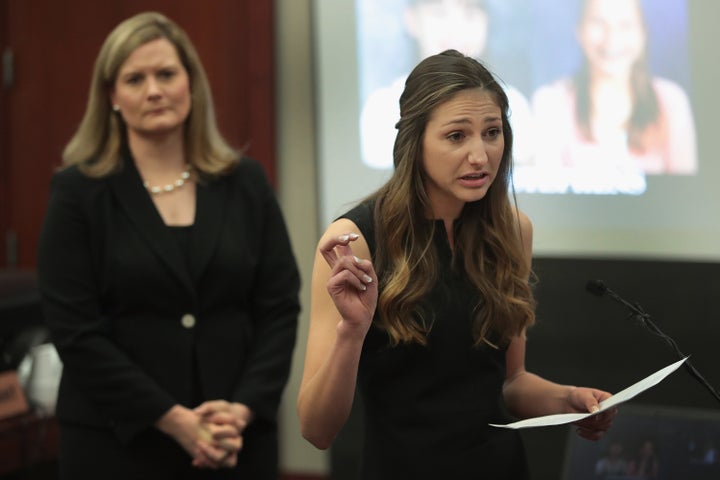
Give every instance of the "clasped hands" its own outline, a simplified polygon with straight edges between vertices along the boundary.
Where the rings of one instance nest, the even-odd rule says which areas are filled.
[[[252,414],[248,407],[239,403],[232,403],[222,400],[215,400],[205,402],[193,410],[200,418],[200,425],[199,436],[193,454],[193,466],[201,468],[233,468],[237,463],[237,456],[243,445],[243,439],[242,434],[245,428],[251,420]]]
[[[199,468],[233,468],[237,463],[237,456],[243,445],[243,439],[242,434],[247,425],[252,421],[252,412],[246,405],[239,403],[232,403],[222,400],[214,400],[205,402],[193,410],[178,404],[174,406],[157,421],[156,425],[159,430],[174,438],[193,459],[192,465]]]

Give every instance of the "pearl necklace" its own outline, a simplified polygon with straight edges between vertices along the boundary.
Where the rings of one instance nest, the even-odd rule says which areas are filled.
[[[173,182],[162,186],[150,186],[146,180],[143,184],[144,188],[153,195],[156,195],[164,193],[168,193],[180,188],[187,182],[191,175],[191,165],[187,164],[185,169],[179,178]]]

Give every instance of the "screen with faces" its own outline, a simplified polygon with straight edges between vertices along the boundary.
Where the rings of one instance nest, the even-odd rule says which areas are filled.
[[[713,3],[668,0],[317,0],[313,3],[317,97],[321,219],[325,225],[387,180],[393,171],[393,146],[401,111],[399,101],[408,74],[421,59],[450,48],[480,60],[493,72],[507,94],[514,139],[512,185],[520,208],[530,216],[535,226],[534,252],[541,255],[561,255],[720,259],[720,216],[711,212],[720,205],[720,194],[712,179],[720,179],[720,167],[714,159],[719,141],[707,126],[720,105],[714,92],[720,62],[714,62],[712,18],[717,18],[720,8]]]

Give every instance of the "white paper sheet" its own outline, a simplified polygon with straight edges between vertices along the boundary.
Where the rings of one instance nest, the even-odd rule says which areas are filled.
[[[490,426],[502,428],[516,429],[525,428],[558,425],[572,423],[597,414],[612,407],[631,399],[640,393],[654,386],[680,367],[687,359],[686,357],[654,373],[599,403],[600,409],[594,413],[577,413],[557,414],[538,417],[523,420],[504,425],[496,424],[490,424]]]

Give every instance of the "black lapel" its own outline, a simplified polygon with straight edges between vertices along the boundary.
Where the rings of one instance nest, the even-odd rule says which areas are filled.
[[[121,172],[110,178],[110,183],[118,202],[125,211],[126,215],[136,227],[139,236],[145,240],[149,247],[180,281],[194,297],[195,289],[190,277],[185,258],[171,231],[164,223],[149,194],[142,185],[142,180],[131,158],[125,157]]]
[[[229,176],[222,176],[217,178],[202,180],[197,183],[197,199],[195,220],[193,229],[192,252],[190,260],[190,267],[192,276],[196,281],[200,278],[212,258],[225,223],[228,207],[229,195],[228,188]]]

